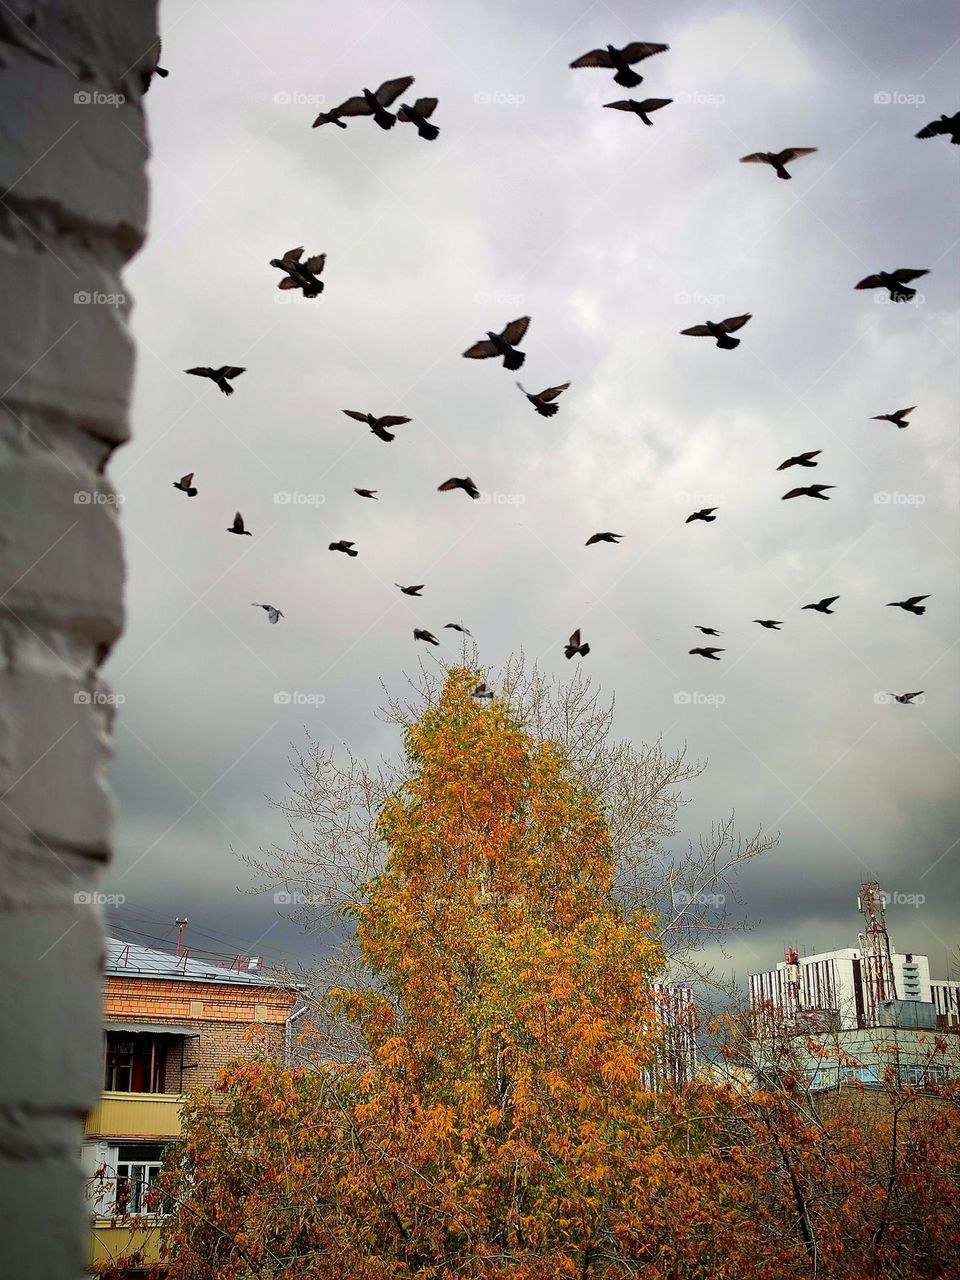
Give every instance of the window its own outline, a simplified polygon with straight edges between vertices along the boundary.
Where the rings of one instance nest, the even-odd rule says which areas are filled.
[[[107,1031],[106,1036],[105,1071],[104,1088],[109,1091],[148,1093],[158,1093],[164,1091],[164,1071],[166,1055],[165,1037],[142,1033],[112,1032]]]
[[[169,1206],[162,1203],[156,1193],[151,1197],[151,1187],[162,1166],[162,1145],[144,1144],[118,1148],[118,1162],[116,1168],[116,1189],[115,1212],[118,1216],[127,1215],[163,1216],[169,1210]]]
[[[948,1076],[946,1067],[940,1064],[908,1064],[900,1066],[900,1082],[912,1086],[918,1086],[943,1083],[947,1080]]]
[[[859,1082],[865,1084],[874,1084],[879,1083],[879,1068],[877,1064],[870,1064],[841,1068],[840,1079],[846,1083]]]

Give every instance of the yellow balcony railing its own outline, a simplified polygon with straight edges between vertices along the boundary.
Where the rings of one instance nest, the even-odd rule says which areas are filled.
[[[88,1246],[88,1261],[90,1265],[127,1258],[135,1252],[141,1250],[144,1264],[149,1265],[159,1260],[159,1225],[136,1226],[112,1225],[111,1219],[96,1219],[93,1224]]]
[[[180,1120],[181,1094],[146,1094],[108,1091],[103,1093],[99,1102],[88,1115],[85,1124],[85,1133],[87,1137],[173,1138],[179,1136],[181,1128]]]

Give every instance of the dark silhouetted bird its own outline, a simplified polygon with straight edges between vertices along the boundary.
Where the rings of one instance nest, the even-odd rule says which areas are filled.
[[[617,544],[624,535],[608,532],[599,532],[594,534],[586,541],[585,545],[588,546],[601,542]]]
[[[930,597],[929,594],[913,596],[898,602],[891,602],[885,607],[898,607],[919,616],[925,613],[926,607],[920,604],[920,602]]]
[[[937,136],[949,136],[952,144],[956,145],[960,144],[960,112],[956,112],[953,116],[942,115],[937,119],[924,126],[915,136],[920,139],[926,139]]]
[[[809,604],[802,607],[804,609],[814,610],[826,614],[831,614],[836,611],[829,606],[839,599],[839,595],[822,599],[818,602]]]
[[[526,357],[524,353],[515,349],[525,336],[530,322],[530,317],[521,317],[508,323],[500,334],[487,330],[487,339],[478,341],[463,353],[464,358],[479,359],[502,357],[506,368],[515,371],[521,367]]]
[[[608,44],[605,48],[595,49],[575,59],[570,65],[571,69],[588,68],[615,69],[614,81],[626,88],[631,88],[640,84],[643,79],[641,75],[632,71],[631,66],[647,58],[668,50],[669,46],[665,44],[641,42],[632,42],[620,49]]]
[[[694,512],[686,518],[685,523],[688,523],[696,521],[711,522],[715,521],[717,517],[712,514],[718,508],[705,508]]]
[[[468,494],[471,499],[479,499],[480,492],[473,481],[470,477],[452,477],[447,480],[438,486],[438,492],[452,491],[456,489],[461,489]]]
[[[724,652],[725,649],[714,647],[694,647],[689,652],[690,655],[697,655],[709,659],[719,661],[718,654]]]
[[[235,515],[232,526],[225,531],[235,534],[245,536],[252,536],[251,532],[245,529],[242,514],[238,511]]]
[[[906,428],[909,424],[907,419],[908,415],[914,411],[917,405],[899,409],[892,413],[872,416],[871,420],[887,421],[902,429]]]
[[[719,322],[708,321],[703,324],[693,326],[679,332],[685,336],[710,336],[716,338],[717,346],[723,349],[734,349],[739,345],[740,339],[728,336],[734,331],[739,329],[751,319],[751,312],[743,315],[725,319]]]
[[[779,152],[757,152],[741,157],[741,163],[764,163],[770,165],[780,179],[790,180],[792,176],[784,166],[796,159],[816,152],[817,148],[787,148]]]
[[[364,488],[354,488],[354,492],[361,497],[371,499],[378,500],[378,491]]]
[[[833,485],[823,484],[815,484],[808,486],[795,488],[782,495],[782,500],[790,499],[799,496],[807,496],[824,500],[830,500],[828,495],[825,490],[837,487]]]
[[[439,645],[439,641],[432,633],[427,630],[419,628],[414,628],[413,633],[415,640],[421,640],[435,645]]]
[[[245,371],[243,367],[223,366],[219,368],[203,367],[197,367],[185,370],[186,374],[203,377],[207,377],[214,381],[225,395],[230,395],[234,394],[234,389],[227,380],[235,378]]]
[[[576,654],[582,656],[586,656],[590,651],[590,647],[588,643],[581,643],[580,634],[580,630],[576,629],[571,635],[567,644],[564,648],[564,654],[567,659],[571,658]]]
[[[486,683],[481,681],[476,685],[474,689],[470,691],[470,696],[477,699],[492,699],[495,693],[487,687]]]
[[[673,99],[650,98],[639,101],[629,99],[603,104],[606,108],[635,113],[647,126],[653,126],[653,121],[649,119],[648,113],[658,110],[672,103]]]
[[[194,473],[188,473],[180,478],[180,480],[173,482],[173,487],[186,493],[188,497],[196,496],[198,492],[197,488],[192,487],[193,477]]]
[[[280,290],[301,289],[304,296],[310,298],[318,296],[324,290],[324,283],[318,278],[323,271],[326,254],[320,254],[301,261],[304,250],[302,246],[287,251],[282,258],[270,260],[270,265],[285,272],[285,277],[277,283]]]
[[[539,415],[547,417],[553,416],[559,411],[559,406],[551,402],[558,398],[562,392],[569,388],[570,382],[554,387],[549,387],[539,393],[530,393],[517,381],[517,386],[524,394],[528,400],[535,408]]]
[[[434,140],[438,136],[439,130],[437,126],[428,123],[428,119],[432,114],[438,103],[437,98],[422,98],[417,100],[412,107],[406,104],[401,105],[397,113],[397,119],[403,122],[411,122],[416,126],[418,135],[426,140]]]
[[[354,549],[354,542],[346,540],[339,540],[328,545],[328,550],[342,552],[350,556],[354,557],[358,555],[358,551]]]
[[[378,418],[369,413],[350,410],[343,410],[342,412],[353,419],[368,425],[373,434],[385,442],[389,442],[395,440],[395,434],[386,429],[410,422],[410,418],[401,416],[387,415]]]
[[[814,449],[789,458],[779,465],[777,470],[781,471],[795,465],[803,467],[815,467],[819,464],[814,460],[822,451],[821,449]]]
[[[444,624],[444,629],[453,629],[467,636],[472,636],[471,632],[461,624],[457,623]]]
[[[406,586],[397,583],[394,584],[406,595],[411,596],[419,596],[422,591],[425,584],[421,584]]]
[[[754,619],[753,621],[758,624],[767,629],[772,629],[779,630],[782,625],[782,621],[774,620],[768,620]]]
[[[330,122],[342,128],[346,128],[343,118],[373,115],[376,123],[383,129],[391,129],[396,122],[396,116],[386,109],[414,83],[414,77],[404,77],[383,83],[375,93],[364,87],[362,94],[351,98],[327,112],[320,112],[313,124],[314,128]]]
[[[700,630],[702,634],[715,637],[723,634],[718,630],[713,628],[695,624],[695,629]]]
[[[896,302],[910,301],[915,295],[917,290],[907,287],[908,283],[929,273],[929,269],[900,268],[890,273],[882,271],[864,278],[854,286],[856,290],[869,290],[887,288],[891,301]]]
[[[257,607],[263,609],[267,613],[270,624],[276,624],[280,618],[284,616],[282,612],[273,606],[268,604],[261,604],[254,602],[251,607]]]
[[[897,703],[904,705],[914,705],[912,700],[925,692],[921,690],[898,695],[898,694],[891,695]]]

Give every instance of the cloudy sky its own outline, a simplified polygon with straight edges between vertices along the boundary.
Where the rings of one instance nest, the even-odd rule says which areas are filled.
[[[155,80],[145,101],[153,147],[151,237],[127,274],[139,351],[132,443],[113,457],[129,561],[128,628],[105,673],[123,699],[116,731],[117,857],[102,887],[127,899],[110,921],[126,935],[169,940],[179,913],[196,948],[280,957],[309,950],[268,894],[242,896],[252,878],[240,855],[284,839],[285,825],[264,797],[283,795],[305,724],[321,740],[373,758],[400,745],[374,711],[426,657],[454,660],[460,649],[444,622],[464,621],[492,670],[521,648],[548,673],[569,678],[562,643],[578,625],[591,646],[589,672],[616,704],[620,736],[687,746],[709,768],[688,792],[680,844],[733,808],[744,831],[779,831],[780,845],[741,877],[743,905],[757,926],[724,963],[739,975],[775,964],[787,942],[807,951],[855,943],[860,880],[924,901],[890,909],[891,936],[900,949],[928,953],[936,975],[957,943],[958,835],[958,152],[946,139],[914,140],[923,123],[956,107],[958,16],[935,2],[624,3],[370,0],[358,5],[167,2],[160,7],[166,80]],[[319,107],[407,73],[438,102],[439,140],[423,142],[410,125],[310,129]],[[633,95],[673,98],[651,127],[601,105],[626,95],[605,71],[567,69],[581,52],[634,39],[669,43]],[[460,352],[486,332],[528,313],[526,386],[572,382],[555,419],[538,418],[499,362],[464,362]],[[323,298],[308,303],[279,292],[269,259],[299,244],[328,255]],[[930,267],[911,306],[852,289],[869,272]],[[754,316],[733,353],[678,330],[745,311]],[[412,417],[389,446],[340,413],[343,407]],[[788,184],[741,154],[814,145]],[[229,399],[184,368],[227,363],[248,368]],[[721,663],[688,656],[697,623],[721,629]],[[831,502],[780,501],[787,488],[817,480],[835,485]],[[435,490],[451,474],[472,476],[490,501]],[[817,471],[775,471],[788,455],[822,448]],[[921,592],[932,595],[922,619],[884,605]],[[870,418],[915,403],[907,431]],[[828,594],[841,596],[832,618],[799,608]],[[883,693],[924,689],[914,709],[883,701]],[[583,547],[591,532],[623,532],[622,545]],[[443,635],[439,651],[413,642],[415,624]],[[170,482],[190,470],[200,493],[189,501]],[[286,616],[275,628],[250,601],[273,602]],[[684,525],[687,513],[716,505],[716,523]],[[357,542],[356,560],[326,551],[340,537]],[[426,582],[422,600],[404,598],[393,583]],[[254,537],[224,533],[238,507]],[[754,617],[784,619],[781,633],[757,628]],[[379,503],[355,497],[354,485],[379,489]]]

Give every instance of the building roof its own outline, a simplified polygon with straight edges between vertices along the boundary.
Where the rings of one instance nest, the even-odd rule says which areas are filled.
[[[107,976],[136,976],[170,980],[183,980],[231,985],[283,988],[286,984],[273,981],[258,972],[247,969],[230,968],[210,960],[192,958],[187,950],[180,956],[113,938],[107,938],[104,971]],[[238,957],[238,961],[251,961],[256,958]]]

